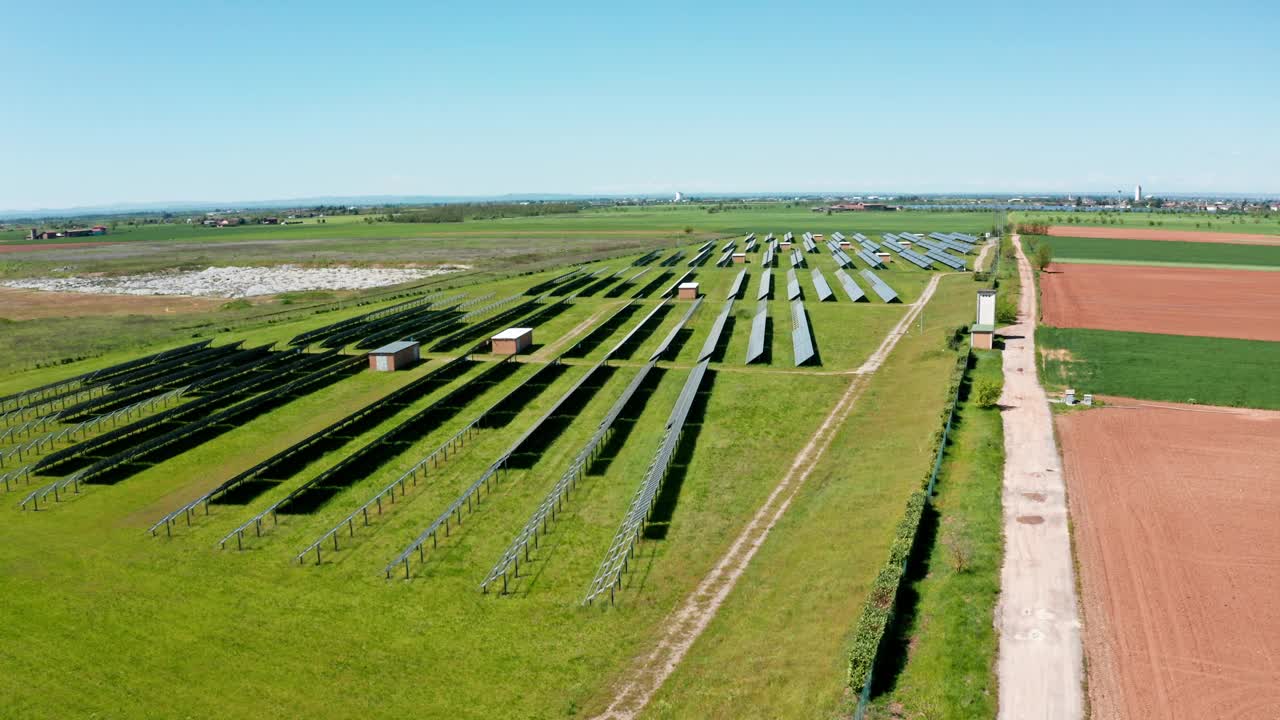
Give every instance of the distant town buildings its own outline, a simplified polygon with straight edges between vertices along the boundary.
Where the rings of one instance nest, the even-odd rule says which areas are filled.
[[[1134,197],[1134,202],[1138,203],[1142,202],[1143,198],[1143,192],[1142,187],[1139,183],[1135,186]]]
[[[673,202],[678,203],[685,201],[683,195],[680,191],[675,192]]]
[[[835,203],[828,206],[822,206],[811,208],[815,212],[831,212],[833,213],[842,212],[885,211],[893,211],[901,209],[897,206],[894,206],[883,203],[851,202]]]
[[[101,225],[97,225],[90,228],[80,228],[64,230],[56,230],[43,231],[33,228],[29,230],[28,236],[27,240],[47,240],[59,238],[92,236],[103,235],[107,234],[107,227]]]

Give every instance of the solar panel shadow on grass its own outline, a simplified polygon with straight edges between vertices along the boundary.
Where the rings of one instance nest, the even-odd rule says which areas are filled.
[[[835,296],[829,284],[820,269],[814,268],[812,271],[812,279],[820,302],[835,301]]]
[[[670,267],[676,265],[685,255],[684,251],[677,251],[658,264],[663,267]]]
[[[816,353],[803,301],[794,299],[791,304],[792,332],[794,364],[798,367],[813,362],[816,358]]]
[[[649,359],[654,360],[662,359],[666,355],[677,336],[684,328],[692,314],[699,308],[705,298],[700,297],[693,302],[684,315],[668,334]]]
[[[794,300],[802,296],[801,290],[796,273],[794,268],[787,271],[787,294],[788,300]]]
[[[696,276],[696,270],[690,270],[683,275],[669,286],[662,294],[661,297],[666,298],[674,296],[678,289],[679,285],[689,281]]]
[[[869,301],[864,292],[843,269],[835,271],[837,278],[843,287],[852,302],[865,302]]]
[[[767,299],[772,293],[772,275],[771,270],[767,269],[762,273],[760,285],[758,289],[757,298],[759,300]]]
[[[665,271],[660,273],[633,294],[632,298],[641,299],[647,298],[655,292],[660,286],[674,275],[674,272]]]
[[[766,333],[768,321],[768,304],[766,300],[761,300],[758,304],[757,312],[753,318],[751,331],[749,339],[745,363],[750,364],[758,362],[767,362],[766,351]]]
[[[563,353],[563,357],[575,358],[585,356],[605,341],[624,323],[642,307],[633,299],[623,306],[577,341],[567,350]]]
[[[733,307],[734,301],[731,297],[725,304],[720,314],[715,321],[697,359],[699,361],[711,358],[715,354],[716,350],[719,345],[724,328],[731,314]]]

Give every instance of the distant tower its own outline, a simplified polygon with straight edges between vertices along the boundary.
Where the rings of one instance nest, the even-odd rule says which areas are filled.
[[[683,201],[683,196],[681,192],[677,191],[674,196],[674,202],[678,203]]]
[[[1142,186],[1139,184],[1135,186],[1134,197],[1134,202],[1141,202],[1143,199],[1143,195]]]

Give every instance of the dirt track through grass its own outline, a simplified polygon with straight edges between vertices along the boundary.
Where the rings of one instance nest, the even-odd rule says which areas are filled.
[[[829,446],[837,430],[847,417],[866,386],[868,378],[879,368],[933,295],[941,276],[934,275],[919,299],[858,370],[858,375],[795,459],[788,471],[724,555],[673,615],[662,624],[662,634],[653,650],[641,659],[630,680],[619,689],[605,712],[597,717],[624,720],[635,718],[676,668],[697,639],[707,627],[747,567]]]

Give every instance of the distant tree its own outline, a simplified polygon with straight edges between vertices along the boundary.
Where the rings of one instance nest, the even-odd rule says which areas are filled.
[[[686,235],[690,235],[694,232],[694,228],[691,226],[685,226],[683,230],[683,231]]]

